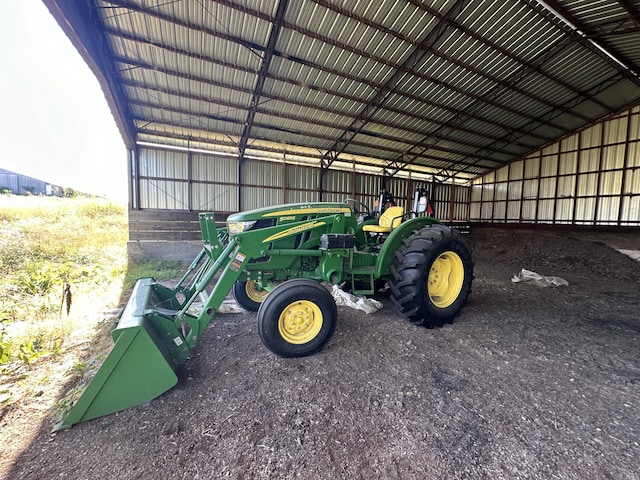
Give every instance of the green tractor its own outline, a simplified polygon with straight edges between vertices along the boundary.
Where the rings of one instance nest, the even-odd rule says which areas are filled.
[[[388,284],[397,311],[414,324],[431,327],[449,322],[460,313],[471,290],[473,263],[469,249],[457,231],[444,225],[430,214],[427,193],[420,187],[414,196],[413,209],[408,212],[393,203],[393,196],[383,191],[375,211],[353,198],[334,203],[303,203],[274,206],[233,214],[227,218],[227,228],[217,229],[213,213],[200,213],[203,249],[174,288],[166,287],[149,278],[139,279],[112,335],[115,345],[94,377],[58,428],[64,428],[149,401],[173,387],[179,381],[174,369],[189,358],[199,339],[230,291],[245,309],[257,312],[259,337],[268,349],[281,357],[301,357],[319,352],[330,341],[335,329],[338,315],[334,299],[322,283],[347,286],[355,295],[373,295],[383,285]],[[195,309],[196,302],[203,304],[201,309]]]

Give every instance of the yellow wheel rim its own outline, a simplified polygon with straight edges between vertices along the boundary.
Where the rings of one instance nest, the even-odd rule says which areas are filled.
[[[323,324],[323,316],[318,306],[314,303],[307,300],[298,300],[288,305],[282,312],[279,318],[278,325],[279,332],[283,339],[289,343],[298,345],[307,343],[317,336],[321,329]]]
[[[460,257],[457,253],[450,251],[446,251],[439,256],[433,263],[429,273],[427,285],[427,292],[432,303],[439,308],[446,308],[455,302],[461,292],[464,280],[464,268],[463,263]]]
[[[269,292],[266,290],[258,290],[255,280],[248,280],[245,284],[245,290],[248,297],[253,301],[257,303],[262,303],[267,296]]]

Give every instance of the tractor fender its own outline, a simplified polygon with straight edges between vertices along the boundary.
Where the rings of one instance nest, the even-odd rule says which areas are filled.
[[[375,279],[389,275],[389,269],[394,259],[395,253],[401,246],[403,241],[415,232],[425,227],[435,224],[443,224],[434,217],[417,217],[403,222],[390,233],[380,250],[376,263]]]

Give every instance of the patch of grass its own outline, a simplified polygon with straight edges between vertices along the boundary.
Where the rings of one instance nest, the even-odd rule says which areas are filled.
[[[186,269],[183,262],[175,260],[151,260],[137,263],[130,265],[125,277],[123,288],[126,291],[132,289],[138,278],[152,277],[156,280],[161,281],[181,277]]]
[[[61,421],[114,346],[110,333],[116,325],[126,294],[140,277],[152,277],[160,281],[180,278],[186,268],[183,262],[160,260],[129,264],[127,257],[128,226],[126,206],[101,199],[77,197],[67,198],[20,197],[0,194],[0,417],[6,416],[7,424],[23,417],[35,422],[44,405],[58,409],[54,414]],[[63,389],[72,389],[64,394]]]
[[[19,360],[29,365],[43,356],[59,353],[65,341],[79,324],[86,322],[88,316],[94,315],[109,302],[107,295],[113,296],[115,290],[120,290],[127,267],[126,246],[128,235],[126,207],[108,200],[96,198],[66,198],[23,196],[0,196],[0,364]]]

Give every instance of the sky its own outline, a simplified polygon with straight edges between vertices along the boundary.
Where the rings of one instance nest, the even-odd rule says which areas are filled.
[[[127,155],[125,146],[97,79],[44,5],[40,0],[0,0],[0,167],[50,183],[88,193],[106,196],[119,201],[127,201]]]

